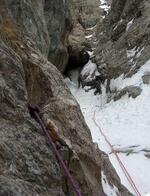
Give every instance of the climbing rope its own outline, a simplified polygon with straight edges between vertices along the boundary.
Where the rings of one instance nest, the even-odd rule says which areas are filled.
[[[97,122],[95,118],[96,111],[95,110],[93,117],[93,122],[94,122],[96,126],[99,130],[101,134],[104,138],[106,142],[109,146],[116,157],[122,170],[126,177],[129,183],[133,189],[137,196],[142,196],[139,191],[134,182],[131,176],[122,162],[118,155],[113,146],[107,138],[103,131],[102,130],[100,126]]]
[[[44,125],[44,124],[39,115],[36,111],[34,111],[34,115],[35,115],[37,121],[41,127],[41,128],[43,132],[46,136],[48,141],[48,143],[51,147],[56,158],[58,162],[58,163],[62,169],[64,173],[64,174],[67,178],[69,183],[72,188],[72,189],[76,195],[77,196],[82,196],[79,188],[73,177],[70,173],[68,168],[67,167],[60,154],[56,148],[55,145],[52,140],[47,130]]]

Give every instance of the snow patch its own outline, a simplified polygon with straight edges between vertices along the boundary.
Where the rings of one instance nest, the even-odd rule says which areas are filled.
[[[38,54],[33,53],[31,53],[31,56],[37,59],[40,57],[37,55]]]
[[[144,47],[140,48],[141,47],[135,47],[129,50],[127,50],[127,58],[131,58],[134,57],[139,58],[141,56],[142,52],[144,49]]]
[[[113,29],[114,32],[122,22],[124,20],[121,19]]]
[[[139,58],[141,56],[143,49],[144,51],[144,46],[143,48],[140,49],[140,47],[136,55],[136,58]]]
[[[137,51],[135,46],[133,49],[127,50],[127,58],[131,58],[135,56],[135,55]]]
[[[95,29],[97,27],[97,23],[95,26],[88,28],[86,28],[87,31]]]
[[[133,23],[134,19],[130,20],[127,24],[126,31],[127,32]]]
[[[110,8],[110,7],[107,2],[106,0],[100,0],[100,6],[99,7],[105,11],[106,11],[107,14],[108,12]]]
[[[123,89],[125,87],[130,85],[139,86],[142,88],[142,93],[136,99],[125,97],[115,102],[113,101],[106,104],[107,96],[105,92],[105,86],[102,86],[102,95],[98,95],[94,96],[94,90],[86,92],[81,88],[77,88],[72,81],[68,82],[68,86],[80,105],[82,112],[89,127],[91,131],[93,142],[97,143],[100,149],[104,151],[108,154],[111,161],[121,179],[121,182],[134,194],[135,194],[132,189],[122,171],[115,157],[110,151],[111,150],[105,141],[98,129],[95,125],[92,119],[96,110],[96,120],[111,143],[115,149],[122,150],[124,152],[119,152],[119,156],[129,172],[142,195],[146,195],[149,196],[150,190],[150,185],[149,181],[150,173],[150,159],[145,156],[149,153],[150,145],[149,139],[150,137],[150,100],[149,102],[150,94],[150,85],[143,84],[142,77],[146,72],[150,72],[150,60],[141,67],[137,73],[130,78],[124,78],[123,75],[111,81],[111,88]],[[104,187],[107,189],[104,191],[113,191],[108,187]],[[89,70],[97,67],[93,65]]]
[[[89,39],[93,37],[93,34],[85,36],[86,39]]]
[[[113,79],[112,78],[111,83],[110,85],[111,89],[115,90],[114,89],[120,90],[126,87],[127,86],[133,85],[136,86],[141,86],[141,84],[144,88],[145,86],[143,84],[142,79],[142,77],[145,73],[150,71],[150,60],[148,61],[141,67],[139,71],[130,78],[124,78],[124,75],[122,75],[119,77],[115,79]]]
[[[115,196],[119,195],[118,189],[113,185],[112,187],[108,182],[107,178],[103,171],[101,172],[102,180],[102,184],[104,193],[109,196]]]
[[[131,175],[134,182],[138,188],[142,196],[143,196],[149,192],[150,192],[150,184],[149,182],[150,172],[148,168],[150,167],[150,160],[141,154],[133,154],[128,156],[124,154],[119,153],[119,156],[121,160],[124,164],[130,174]],[[124,175],[124,174],[119,165],[118,162],[113,154],[110,156],[110,160],[117,172],[121,180],[121,183],[125,185],[128,189],[128,190],[134,194],[133,190],[131,186]],[[136,142],[136,138],[135,136],[135,140]],[[139,134],[138,132],[137,134]]]
[[[127,58],[129,59],[129,63],[130,61],[133,65],[131,66],[135,66],[137,62],[136,59],[140,57],[142,53],[142,52],[144,49],[144,47],[140,48],[141,47],[136,47],[135,45],[135,47],[129,50],[127,50]]]
[[[90,57],[92,57],[94,53],[94,51],[87,51]]]
[[[87,82],[93,80],[97,74],[98,76],[99,74],[99,72],[97,70],[97,65],[90,60],[89,61],[83,68],[81,72],[81,76],[85,79],[83,80],[86,80]]]

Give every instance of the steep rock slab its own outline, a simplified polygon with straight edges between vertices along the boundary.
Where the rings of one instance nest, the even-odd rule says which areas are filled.
[[[68,43],[68,36],[70,31],[71,31],[73,24],[74,13],[73,4],[72,0],[64,0],[66,1],[58,0],[49,0],[45,1],[44,9],[44,13],[49,35],[50,41],[48,59],[62,72],[64,71],[67,64],[68,58],[68,53],[67,49]]]
[[[94,1],[86,0],[73,0],[75,6],[76,16],[79,22],[84,28],[88,28],[92,27],[96,25],[99,19],[100,15],[100,8],[99,10],[100,1],[98,0],[92,0]]]
[[[75,16],[72,29],[69,35],[69,44],[74,47],[78,47],[80,51],[80,49],[85,48],[89,50],[91,47],[92,43],[89,43],[89,40],[86,39],[87,31],[90,28],[92,28],[92,29],[90,30],[92,35],[93,31],[91,30],[93,29],[93,28],[98,22],[101,15],[101,13],[99,7],[100,3],[99,0],[92,0],[94,1],[86,0],[73,0],[74,16],[75,14]]]
[[[26,32],[36,44],[36,46],[40,49],[43,54],[48,55],[49,48],[50,42],[49,33],[48,35],[48,30],[44,15],[44,9],[43,9],[45,1],[41,0],[32,0],[28,1],[18,0],[6,0],[7,4],[8,2],[8,7],[14,19],[25,32],[26,30]]]

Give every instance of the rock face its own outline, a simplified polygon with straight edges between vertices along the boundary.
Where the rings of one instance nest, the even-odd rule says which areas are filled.
[[[135,73],[150,57],[150,44],[149,40],[150,34],[150,21],[149,17],[150,7],[150,3],[145,0],[124,0],[126,1],[118,0],[113,0],[111,5],[111,9],[109,13],[101,23],[100,21],[97,31],[97,35],[99,43],[98,43],[95,60],[98,66],[100,72],[107,78],[115,78],[120,75],[124,73],[125,77],[129,77]]]
[[[140,87],[136,86],[126,86],[126,87],[114,93],[115,94],[110,94],[108,98],[107,102],[110,102],[112,100],[116,101],[123,97],[124,95],[128,95],[128,97],[130,97],[135,98],[141,94],[142,90]]]
[[[27,7],[23,6],[29,6],[31,11],[35,18],[34,19],[38,24],[28,27],[30,20],[22,16],[23,24],[25,27],[21,26],[17,26],[15,18],[19,20],[15,14],[18,7],[13,11],[12,1],[1,0],[0,3],[0,196],[10,195],[15,196],[48,196],[50,195],[55,196],[74,195],[70,189],[49,146],[48,146],[44,136],[41,132],[39,126],[31,117],[28,110],[28,104],[38,105],[42,111],[43,115],[45,115],[53,121],[59,129],[61,135],[68,140],[70,144],[71,156],[66,148],[64,149],[63,156],[71,172],[78,182],[83,196],[103,196],[104,194],[101,182],[101,171],[109,173],[108,178],[110,185],[118,187],[118,195],[125,196],[131,195],[121,184],[119,179],[109,162],[108,158],[105,157],[107,164],[104,164],[104,160],[103,153],[94,147],[89,129],[86,124],[82,115],[78,104],[66,86],[60,73],[56,67],[51,63],[47,59],[41,52],[46,46],[44,43],[48,34],[34,32],[37,38],[29,37],[30,33],[34,35],[33,31],[41,25],[40,18],[42,22],[42,16],[39,17],[38,12],[43,13],[39,9],[38,5],[44,1],[18,1],[17,6],[20,6],[19,10],[28,11]],[[54,8],[52,13],[57,15]],[[46,48],[45,54],[48,52]],[[51,1],[45,1],[46,3]]]
[[[96,24],[100,15],[100,12],[98,8],[99,2],[98,0],[91,1],[87,0],[78,1],[76,0],[64,0],[66,1],[58,0],[33,0],[29,1],[17,0],[7,0],[9,9],[10,9],[14,19],[19,25],[22,28],[26,31],[31,38],[35,41],[36,45],[41,51],[43,54],[47,55],[49,60],[62,72],[64,71],[67,65],[69,55],[67,49],[67,45],[73,45],[80,46],[77,50],[83,49],[86,41],[85,38],[85,29]]]
[[[91,0],[73,0],[75,7],[76,11],[76,15],[79,22],[84,28],[89,28],[97,24],[99,18],[98,18],[100,13],[99,8],[99,4],[100,4],[99,0],[89,1]]]
[[[33,0],[29,1],[17,0],[6,0],[7,3],[8,1],[8,7],[10,10],[13,16],[14,20],[18,23],[20,27],[24,29],[28,34],[35,42],[37,46],[42,52],[43,54],[47,55],[49,50],[50,40],[48,29],[45,19],[44,15],[44,11],[43,7],[44,5],[44,1],[42,0]],[[48,1],[53,3],[55,3],[52,1]]]
[[[73,51],[71,54],[71,59],[73,55],[74,61],[78,61],[80,55],[80,57],[82,62],[85,62],[83,63],[78,63],[82,65],[81,67],[87,63],[89,61],[85,61],[85,54],[81,55],[83,50],[85,49],[87,50],[91,50],[92,46],[92,44],[87,38],[86,40],[86,35],[93,34],[93,30],[88,31],[90,30],[89,29],[94,27],[97,23],[98,22],[100,17],[99,0],[93,0],[95,1],[87,0],[73,0],[74,16],[74,21],[72,27],[72,29],[69,34],[68,40],[69,46],[71,46],[73,50]],[[71,66],[70,65],[70,60],[72,61],[69,57],[69,62],[66,68],[70,70],[73,67]],[[70,53],[69,56],[70,58]]]
[[[143,83],[146,84],[150,84],[150,72],[145,73],[142,77]]]
[[[73,14],[71,7],[73,6],[72,1],[68,0],[63,1],[61,0],[46,0],[44,6],[44,13],[48,30],[49,37],[50,39],[49,52],[48,57],[51,62],[62,72],[64,71],[67,64],[68,58],[68,50],[67,52],[68,38],[69,32],[70,32],[72,28],[74,15]]]

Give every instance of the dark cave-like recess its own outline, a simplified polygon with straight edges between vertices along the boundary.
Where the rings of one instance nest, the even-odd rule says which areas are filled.
[[[88,53],[85,49],[80,50],[78,49],[74,49],[70,46],[68,46],[68,52],[69,56],[68,63],[64,72],[64,75],[67,76],[68,76],[69,72],[74,69],[79,69],[81,70],[85,64],[89,61],[90,57]]]

